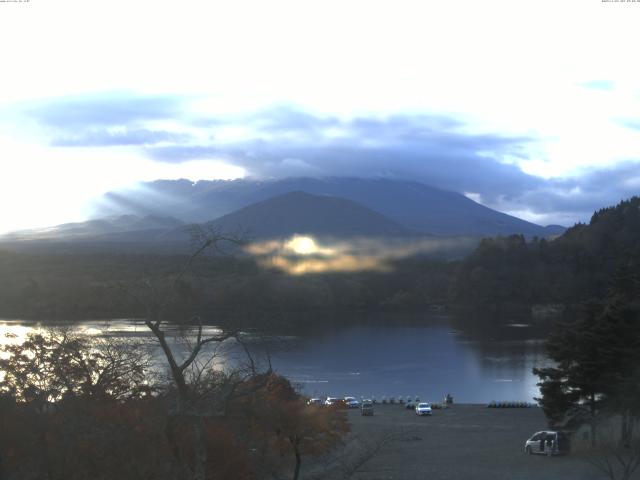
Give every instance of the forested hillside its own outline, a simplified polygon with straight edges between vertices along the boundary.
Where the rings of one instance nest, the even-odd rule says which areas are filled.
[[[260,267],[252,257],[207,257],[199,258],[177,287],[180,293],[171,312],[175,321],[181,320],[181,310],[197,311],[210,322],[238,321],[239,317],[255,326],[268,327],[285,313],[368,310],[383,309],[416,309],[446,302],[449,281],[455,265],[449,262],[417,258],[406,261],[396,261],[389,272],[360,272],[289,275],[279,270]],[[146,281],[165,289],[187,261],[188,256],[152,255],[41,255],[6,252],[0,252],[0,318],[38,319],[42,320],[134,317],[144,315],[144,310],[134,297]],[[304,322],[303,316],[295,314],[294,323]]]
[[[452,299],[458,302],[474,304],[504,303],[570,303],[606,295],[614,274],[622,269],[637,269],[640,265],[640,197],[634,197],[620,203],[616,206],[602,209],[594,213],[589,224],[577,224],[555,240],[535,239],[527,243],[522,236],[513,236],[484,239],[474,253],[462,262],[452,288]]]

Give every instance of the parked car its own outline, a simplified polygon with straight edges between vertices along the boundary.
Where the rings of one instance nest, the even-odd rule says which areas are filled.
[[[344,400],[340,398],[332,397],[327,397],[325,401],[324,400],[324,405],[331,406],[338,406],[345,407],[346,405]]]
[[[556,455],[560,453],[561,445],[561,436],[556,431],[541,431],[535,433],[532,437],[527,440],[525,444],[525,452],[528,454],[537,454]]]
[[[307,403],[309,405],[322,405],[323,401],[319,398],[310,398]]]
[[[415,406],[415,411],[416,415],[424,416],[425,415],[432,415],[432,409],[430,403],[426,403],[422,402],[424,403],[418,403],[416,407]]]
[[[349,396],[344,398],[344,401],[348,409],[349,408],[359,408],[360,404],[356,398],[352,397]]]
[[[361,415],[366,416],[371,416],[375,413],[374,412],[373,402],[368,399],[364,399],[361,405]]]

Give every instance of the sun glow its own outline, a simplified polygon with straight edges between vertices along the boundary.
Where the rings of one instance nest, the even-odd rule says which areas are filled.
[[[244,247],[246,252],[256,257],[260,265],[281,270],[291,275],[298,275],[336,272],[377,271],[382,272],[392,270],[392,261],[415,255],[453,252],[456,256],[460,250],[469,251],[476,246],[477,241],[471,238],[445,239],[430,238],[424,239],[390,239],[358,238],[334,240],[325,237],[320,241],[310,236],[296,235],[285,241],[272,240],[250,244]]]
[[[3,158],[0,168],[0,203],[14,207],[6,208],[0,221],[0,234],[15,230],[52,226],[61,223],[85,220],[92,212],[90,206],[106,192],[133,186],[142,181],[152,181],[158,179],[231,179],[244,177],[245,170],[215,158],[175,163],[156,162],[139,156],[134,149],[127,147],[112,147],[108,150],[99,150],[91,148],[51,148],[41,145],[34,145],[2,135],[0,127],[0,148]],[[12,160],[4,162],[5,157]]]
[[[316,254],[329,255],[333,253],[332,249],[321,248],[312,237],[306,236],[294,236],[292,239],[285,243],[284,248],[298,255],[312,255]]]

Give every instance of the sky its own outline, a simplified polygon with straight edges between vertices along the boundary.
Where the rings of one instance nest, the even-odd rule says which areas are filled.
[[[464,194],[487,206],[541,224],[571,224],[589,219],[593,211],[640,193],[640,68],[637,63],[640,3],[596,0],[364,1],[152,1],[25,0],[0,2],[0,171],[0,200],[5,207],[0,218],[0,232],[81,220],[91,215],[90,202],[105,192],[160,178],[218,179],[340,175],[406,178]]]

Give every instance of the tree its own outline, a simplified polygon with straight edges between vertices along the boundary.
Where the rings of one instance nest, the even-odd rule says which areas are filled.
[[[226,245],[239,245],[240,238],[224,235],[206,226],[195,226],[192,235],[194,250],[177,274],[167,281],[154,282],[150,279],[145,280],[139,289],[123,286],[124,292],[135,299],[145,310],[144,322],[157,340],[164,356],[172,383],[175,402],[168,428],[168,434],[175,455],[185,466],[190,465],[193,480],[205,480],[207,476],[207,419],[226,415],[227,408],[231,399],[238,394],[238,387],[257,374],[256,366],[241,338],[238,329],[217,330],[206,334],[202,317],[192,312],[183,317],[184,312],[189,312],[195,300],[187,277],[192,274],[198,260],[211,250],[221,253]],[[232,340],[243,348],[249,361],[226,372],[213,369],[216,352],[206,351],[208,346],[216,347]],[[184,449],[179,445],[177,432],[180,422],[187,422],[192,429],[193,460],[189,461],[182,458]],[[183,352],[176,352],[168,340],[167,323],[180,324],[187,327],[187,335],[183,337]],[[193,333],[193,338],[189,337],[188,333]]]
[[[0,364],[4,376],[0,382],[0,466],[14,478],[84,479],[133,478],[176,479],[176,469],[162,460],[161,452],[168,451],[163,433],[163,417],[158,415],[162,399],[152,394],[158,391],[149,373],[150,353],[144,344],[133,342],[122,344],[111,339],[76,335],[66,330],[29,334],[21,344],[16,342],[3,346]]]
[[[555,423],[566,420],[568,426],[575,426],[587,422],[591,428],[591,443],[596,444],[597,416],[600,405],[608,386],[608,366],[605,360],[600,354],[602,345],[595,333],[600,311],[599,304],[587,304],[577,319],[558,323],[548,338],[546,344],[547,354],[558,366],[541,369],[534,369],[534,373],[542,378],[539,384],[543,396],[538,400],[548,417]]]
[[[196,275],[192,273],[204,267],[196,261],[210,248],[217,248],[223,237],[207,236],[177,274],[145,280],[136,288],[128,284],[122,291],[145,307],[144,323],[153,334],[164,357],[168,378],[164,383],[151,380],[149,345],[115,342],[107,339],[74,335],[68,330],[29,335],[23,343],[8,344],[0,367],[8,372],[0,383],[0,401],[6,401],[10,407],[0,410],[0,474],[5,469],[15,478],[81,479],[142,478],[191,480],[211,478],[237,480],[248,478],[260,462],[245,445],[264,446],[267,457],[274,459],[272,471],[282,471],[283,458],[295,458],[298,476],[302,457],[326,450],[335,445],[347,428],[344,412],[309,409],[287,381],[273,374],[270,367],[262,374],[239,327],[224,330],[206,327],[202,316],[184,313],[197,310]],[[218,360],[227,358],[221,350],[229,344],[243,359],[222,369]]]
[[[586,461],[611,480],[627,480],[631,479],[634,473],[640,466],[640,438],[632,438],[626,445],[620,442],[614,423],[608,421],[600,429],[599,441],[597,446],[588,448],[584,453]]]
[[[613,279],[609,294],[605,302],[591,302],[584,305],[581,311],[573,313],[575,319],[557,324],[546,344],[548,354],[557,366],[533,370],[542,379],[539,384],[542,395],[539,401],[551,422],[557,424],[564,419],[575,425],[588,421],[591,425],[591,444],[596,445],[596,416],[601,412],[622,415],[622,442],[628,441],[634,419],[640,412],[640,387],[638,383],[638,365],[640,361],[640,304],[637,274],[622,268]]]
[[[115,399],[132,398],[139,398],[149,394],[154,388],[150,372],[151,354],[144,344],[133,342],[121,345],[109,338],[94,338],[75,334],[67,330],[50,330],[40,333],[29,333],[23,343],[8,343],[0,348],[5,357],[0,359],[0,369],[5,373],[0,383],[0,393],[12,396],[17,402],[30,404],[39,411],[44,411],[60,399],[70,397],[107,397]],[[15,336],[9,335],[10,339],[15,340]]]
[[[350,429],[346,416],[346,411],[338,407],[329,407],[307,404],[304,398],[297,393],[286,378],[268,372],[263,381],[257,379],[261,387],[236,405],[236,413],[242,412],[249,422],[248,428],[253,434],[252,441],[256,442],[256,449],[264,459],[272,452],[281,456],[290,455],[293,459],[292,479],[297,480],[300,475],[303,456],[318,456],[330,450],[341,443],[343,437]],[[280,467],[277,461],[274,466],[264,466],[267,470]]]

